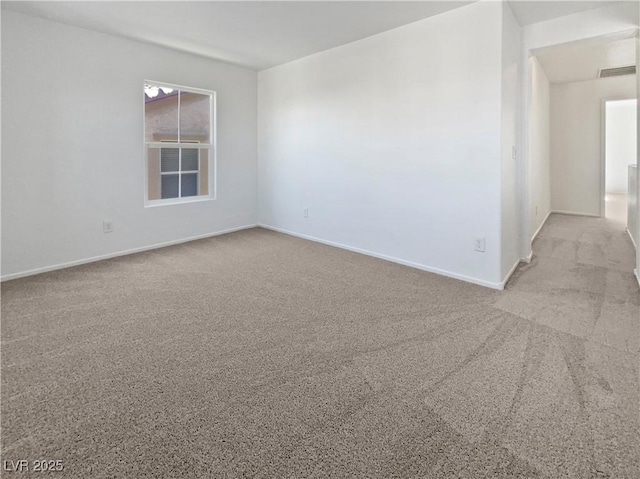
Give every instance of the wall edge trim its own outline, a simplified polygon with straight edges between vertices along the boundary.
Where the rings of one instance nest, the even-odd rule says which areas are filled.
[[[312,236],[303,234],[261,223],[258,223],[259,227],[277,232],[331,246],[357,253],[409,267],[451,278],[497,290],[501,290],[505,287],[503,283],[492,282],[469,276],[460,274],[445,270],[383,254],[355,247],[332,241],[326,240]]]
[[[538,228],[532,236],[530,240],[532,244],[533,242],[541,231],[544,226],[552,213],[555,213],[555,211],[549,211],[542,222]],[[531,256],[533,252],[531,252],[529,256]]]
[[[599,218],[602,216],[595,214],[587,213],[570,211],[562,210],[552,210],[551,213],[562,214],[567,215],[578,216],[582,216]]]
[[[33,269],[1,276],[0,277],[0,282],[3,282],[44,273],[105,260],[137,253],[161,248],[226,234],[234,232],[257,227],[259,224],[251,224],[242,226],[185,238],[150,245],[92,257],[72,261]]]

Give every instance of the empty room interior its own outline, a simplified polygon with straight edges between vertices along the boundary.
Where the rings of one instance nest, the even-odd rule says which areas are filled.
[[[640,3],[636,1],[478,1],[263,1],[1,2],[1,459],[2,477],[137,478],[640,478],[640,275],[638,186]]]

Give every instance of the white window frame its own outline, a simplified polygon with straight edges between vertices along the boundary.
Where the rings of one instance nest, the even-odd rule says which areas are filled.
[[[195,142],[191,140],[180,142],[180,95],[178,95],[178,141],[157,141],[149,142],[145,141],[146,121],[144,92],[142,96],[143,130],[144,206],[150,207],[197,202],[215,200],[217,196],[217,141],[216,132],[217,128],[216,107],[216,91],[183,86],[150,80],[144,80],[143,85],[148,84],[159,87],[163,87],[186,92],[210,96],[210,129],[209,133],[210,143]],[[187,148],[203,150],[208,150],[208,194],[195,196],[148,200],[148,151],[152,148],[179,148],[179,169],[181,165],[182,148]],[[198,194],[200,190],[201,163],[204,155],[199,150],[198,159]],[[179,172],[175,173],[197,173],[192,171]],[[178,184],[181,189],[180,174]],[[162,176],[161,166],[159,167],[160,175]],[[158,159],[161,161],[161,154]]]

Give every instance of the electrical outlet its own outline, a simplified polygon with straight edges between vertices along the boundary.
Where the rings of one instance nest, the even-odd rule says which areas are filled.
[[[485,252],[485,238],[483,237],[476,237],[474,241],[474,250],[478,252]]]
[[[304,208],[303,211],[303,217],[305,218],[309,218],[309,210],[308,208]]]
[[[105,233],[109,233],[113,232],[113,222],[108,220],[104,220],[103,223],[103,232]]]

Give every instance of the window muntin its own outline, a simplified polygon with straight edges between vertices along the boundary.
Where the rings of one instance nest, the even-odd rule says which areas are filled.
[[[198,177],[200,173],[200,150],[196,148],[169,148],[160,148],[161,199],[192,197],[193,196],[199,196],[199,184]]]
[[[146,82],[144,86],[145,114],[146,192],[145,204],[149,206],[153,205],[214,198],[215,146],[214,142],[215,100],[215,92],[188,88],[154,82]]]
[[[183,142],[161,142],[172,144],[160,148],[148,147],[148,157],[153,162],[159,162],[159,166],[149,170],[148,178],[150,183],[154,181],[159,181],[159,196],[158,189],[150,190],[155,192],[155,196],[149,195],[150,201],[202,196],[208,196],[208,186],[209,180],[206,173],[208,169],[203,162],[207,161],[209,156],[209,149],[200,149],[198,144],[192,145],[191,141],[187,147]],[[177,143],[181,146],[176,148]]]

